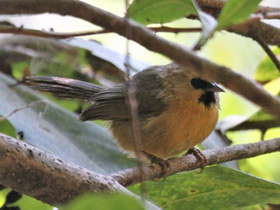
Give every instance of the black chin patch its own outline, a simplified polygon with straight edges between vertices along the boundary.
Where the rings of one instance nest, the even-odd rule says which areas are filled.
[[[199,99],[198,98],[199,103],[203,103],[205,106],[209,108],[212,103],[215,104],[216,102],[216,98],[214,94],[214,92],[206,92],[202,94]]]

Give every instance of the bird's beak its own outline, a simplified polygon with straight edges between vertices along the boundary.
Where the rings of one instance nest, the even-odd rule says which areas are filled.
[[[204,88],[204,91],[209,92],[226,92],[222,87],[217,84],[218,83],[212,82],[210,87]]]

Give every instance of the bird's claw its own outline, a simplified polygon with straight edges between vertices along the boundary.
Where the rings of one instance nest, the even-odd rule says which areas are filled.
[[[205,156],[199,149],[194,147],[194,148],[189,149],[187,153],[184,155],[192,154],[199,160],[203,163],[201,163],[201,168],[200,173],[203,172],[204,168],[205,170],[206,165],[208,165],[208,161]]]
[[[166,179],[169,169],[170,171],[170,166],[169,162],[161,158],[155,156],[145,152],[144,153],[146,156],[151,162],[152,163],[158,164],[161,168],[162,170],[161,174],[164,176],[164,180]]]

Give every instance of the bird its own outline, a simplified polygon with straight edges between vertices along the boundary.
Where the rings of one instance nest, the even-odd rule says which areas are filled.
[[[206,161],[202,154],[194,147],[208,137],[215,127],[218,120],[220,106],[218,92],[225,92],[223,88],[213,81],[209,81],[201,78],[189,69],[181,66],[173,62],[169,64],[165,65],[152,66],[133,75],[131,79],[112,87],[106,88],[90,83],[72,79],[46,76],[29,76],[24,79],[24,83],[34,89],[46,92],[50,92],[59,97],[80,99],[91,103],[80,115],[80,121],[97,120],[108,120],[110,129],[114,138],[122,149],[129,152],[135,153],[132,119],[132,115],[128,101],[127,87],[130,83],[138,105],[137,114],[138,125],[140,130],[141,148],[140,152],[143,159],[159,164],[165,172],[168,165],[166,160],[173,158],[186,151],[192,152],[204,162]]]

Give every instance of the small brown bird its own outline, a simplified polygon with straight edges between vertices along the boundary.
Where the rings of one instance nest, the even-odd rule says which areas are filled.
[[[152,161],[163,165],[162,161],[166,160],[173,157],[186,150],[192,149],[197,144],[203,141],[214,129],[218,119],[219,99],[217,92],[224,92],[224,90],[216,84],[201,79],[187,69],[173,63],[165,66],[154,66],[144,70],[134,75],[130,81],[135,90],[135,94],[138,104],[138,117],[141,134],[143,155]],[[80,121],[95,120],[111,120],[110,128],[115,138],[123,149],[129,151],[135,151],[134,145],[131,112],[127,103],[127,95],[126,82],[119,84],[107,89],[93,84],[71,79],[60,78],[56,77],[36,77],[32,76],[26,78],[25,83],[35,89],[42,91],[51,92],[60,97],[81,99],[93,103],[88,108],[84,110],[80,116]]]

